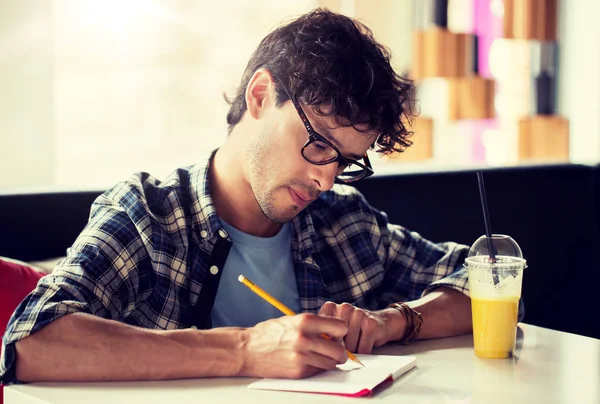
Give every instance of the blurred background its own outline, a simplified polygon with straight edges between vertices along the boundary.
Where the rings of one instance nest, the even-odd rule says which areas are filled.
[[[483,166],[506,166],[555,162],[592,163],[600,161],[600,23],[600,3],[596,0],[252,0],[225,0],[220,2],[197,0],[1,0],[0,5],[0,189],[40,187],[106,188],[138,171],[147,171],[161,179],[176,168],[196,163],[203,154],[219,146],[227,136],[225,118],[228,108],[222,93],[233,94],[248,59],[260,40],[279,23],[321,5],[361,20],[373,30],[376,38],[391,50],[393,66],[416,80],[421,114],[414,124],[414,146],[405,153],[387,158],[373,158],[376,172],[426,171]]]

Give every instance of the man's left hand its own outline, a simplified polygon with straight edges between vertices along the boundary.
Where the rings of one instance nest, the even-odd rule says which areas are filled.
[[[348,325],[348,332],[344,338],[345,347],[350,351],[361,354],[370,354],[373,348],[381,346],[388,342],[387,333],[387,318],[379,312],[375,312],[355,307],[348,303],[337,304],[333,302],[327,302],[321,308],[318,314],[322,316],[328,316],[343,319]]]

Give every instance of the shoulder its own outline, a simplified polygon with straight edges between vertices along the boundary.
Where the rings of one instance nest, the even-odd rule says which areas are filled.
[[[189,176],[190,178],[189,168],[182,168],[173,172],[162,181],[146,172],[139,172],[134,174],[128,179],[117,184],[98,197],[94,203],[94,207],[110,206],[132,217],[138,217],[145,214],[169,215],[182,206],[188,198]]]
[[[96,258],[100,252],[114,260],[116,256],[125,256],[130,258],[134,255],[145,255],[143,245],[150,251],[167,251],[172,258],[175,248],[186,241],[184,235],[189,228],[189,168],[182,168],[170,173],[163,182],[146,172],[136,173],[126,180],[118,183],[106,191],[93,202],[88,222],[73,244],[73,248],[87,257]]]
[[[92,206],[88,223],[85,230],[78,239],[85,237],[88,241],[93,243],[92,239],[99,239],[110,240],[124,246],[132,244],[136,239],[153,244],[157,248],[162,248],[180,238],[171,236],[175,234],[184,234],[189,228],[191,215],[190,210],[189,171],[186,167],[175,171],[162,181],[145,172],[136,173],[128,179],[117,184],[96,199]]]

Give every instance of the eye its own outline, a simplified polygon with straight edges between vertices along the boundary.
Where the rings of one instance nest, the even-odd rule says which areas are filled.
[[[319,141],[316,141],[312,143],[315,148],[316,149],[321,152],[325,151],[329,149],[328,145],[324,143]]]

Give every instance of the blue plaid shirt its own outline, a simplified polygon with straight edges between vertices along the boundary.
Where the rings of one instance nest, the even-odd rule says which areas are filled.
[[[68,313],[83,312],[141,327],[166,330],[185,328],[194,325],[198,301],[203,285],[211,271],[210,259],[219,237],[230,241],[221,224],[211,197],[208,173],[210,162],[208,158],[205,163],[177,170],[162,183],[146,173],[140,173],[108,190],[94,202],[87,225],[54,271],[40,280],[36,288],[18,307],[9,322],[3,340],[0,380],[4,383],[14,383],[15,343]],[[293,220],[292,255],[301,309],[315,314],[326,301],[345,302],[371,310],[381,309],[393,302],[415,300],[438,286],[447,286],[468,294],[467,274],[462,265],[469,247],[452,243],[433,243],[400,226],[389,223],[386,214],[371,207],[357,190],[349,186],[335,185],[333,189],[324,193]]]

